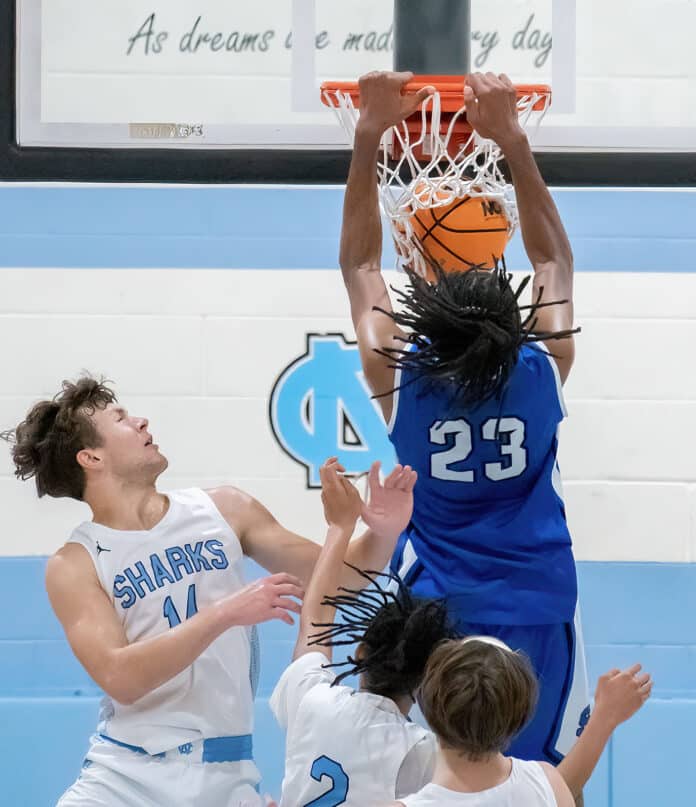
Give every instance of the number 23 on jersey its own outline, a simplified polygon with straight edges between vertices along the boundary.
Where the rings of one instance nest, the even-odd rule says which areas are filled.
[[[481,474],[493,482],[519,477],[527,468],[527,452],[524,446],[525,436],[525,422],[515,417],[504,417],[499,419],[491,417],[482,424],[480,435],[475,435],[470,423],[463,418],[454,420],[438,421],[431,426],[429,434],[430,444],[448,446],[453,441],[453,445],[441,451],[434,451],[430,458],[430,474],[432,478],[450,481],[474,483]],[[498,443],[500,461],[483,463],[481,468],[455,469],[451,466],[467,460],[474,450],[476,440]]]

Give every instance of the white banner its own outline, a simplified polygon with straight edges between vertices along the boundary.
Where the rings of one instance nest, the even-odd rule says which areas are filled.
[[[391,68],[394,45],[393,0],[255,0],[251,2],[204,0],[19,0],[19,134],[22,144],[168,145],[227,146],[334,146],[344,144],[343,135],[330,114],[320,105],[318,87],[323,79],[353,80],[366,71]],[[552,83],[555,101],[544,127],[532,136],[538,148],[694,149],[696,142],[696,61],[690,37],[696,28],[696,3],[687,0],[472,0],[472,69],[507,73],[518,83]],[[148,129],[130,124],[154,124]]]
[[[291,102],[290,81],[293,68],[293,5],[296,9],[295,22],[314,30],[314,79],[305,91],[314,96],[314,112],[324,119],[315,86],[325,78],[353,79],[370,70],[391,68],[394,42],[393,0],[351,0],[350,4],[327,0],[267,0],[250,3],[198,0],[194,3],[150,0],[53,0],[42,5],[42,122],[122,123],[137,120],[195,120],[210,124],[287,122],[297,114]],[[475,3],[472,31],[472,62],[475,69],[505,71],[520,81],[549,81],[551,77],[551,0],[533,0],[511,3],[507,0]],[[297,26],[298,48],[305,50],[311,42],[304,27]],[[316,20],[301,11],[316,8]],[[299,57],[295,63],[301,67],[307,60]]]

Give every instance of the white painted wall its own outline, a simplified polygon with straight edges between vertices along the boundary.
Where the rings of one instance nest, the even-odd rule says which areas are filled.
[[[318,492],[305,490],[305,471],[282,452],[272,436],[267,413],[267,398],[279,372],[304,352],[305,333],[326,330],[352,334],[340,276],[336,271],[71,270],[9,269],[0,272],[0,338],[6,347],[0,356],[0,427],[10,427],[22,418],[33,401],[56,392],[63,377],[75,377],[83,368],[112,377],[127,408],[150,419],[152,431],[171,463],[162,488],[232,482],[261,499],[287,526],[321,540],[323,530]],[[578,338],[577,363],[566,391],[571,416],[563,427],[561,457],[570,522],[579,560],[696,561],[696,468],[692,424],[696,423],[696,382],[692,373],[696,326],[696,274],[578,273],[576,283],[577,319],[584,331]],[[36,500],[32,483],[14,481],[7,450],[0,451],[0,555],[48,554],[60,545],[76,522],[87,516],[84,506],[68,501]]]

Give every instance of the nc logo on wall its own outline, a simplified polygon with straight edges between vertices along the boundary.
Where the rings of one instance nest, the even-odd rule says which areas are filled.
[[[390,469],[396,461],[381,412],[372,397],[363,375],[357,343],[346,341],[344,334],[307,334],[306,352],[287,366],[274,385],[270,402],[270,419],[274,435],[285,452],[294,460],[306,468],[308,488],[320,487],[319,468],[328,456],[336,456],[349,473],[360,473],[368,470],[373,461],[380,460],[386,469]]]

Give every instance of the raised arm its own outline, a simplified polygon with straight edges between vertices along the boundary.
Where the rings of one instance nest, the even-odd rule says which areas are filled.
[[[576,807],[574,798],[567,784],[559,773],[557,769],[547,762],[541,762],[540,764],[549,781],[555,797],[557,807]]]
[[[413,506],[413,489],[417,476],[410,468],[397,465],[382,485],[379,478],[379,463],[374,463],[370,470],[369,483],[370,492],[369,503],[363,503],[355,487],[345,478],[339,475],[344,470],[333,457],[321,468],[322,500],[328,528],[327,535],[305,595],[300,622],[300,628],[293,658],[297,659],[306,653],[320,651],[331,661],[332,648],[311,644],[311,637],[316,631],[315,625],[332,623],[335,613],[334,606],[326,602],[324,598],[336,595],[342,579],[347,548],[357,520],[361,516],[371,527],[373,532],[394,543],[410,519]]]
[[[526,135],[519,122],[516,106],[516,91],[507,76],[489,73],[469,75],[465,94],[467,105],[467,119],[481,136],[492,139],[500,146],[510,169],[516,194],[522,236],[527,254],[534,270],[533,294],[535,300],[541,295],[541,302],[566,301],[562,304],[542,308],[538,313],[537,332],[558,332],[572,329],[574,316],[573,305],[573,255],[569,240],[554,201],[539,171]],[[571,370],[574,358],[574,339],[549,340],[549,348],[556,360],[561,378],[564,383]]]
[[[378,121],[370,119],[368,110],[363,108],[357,127],[344,200],[339,260],[343,278],[349,297],[353,322],[357,330],[363,317],[371,313],[373,306],[378,305],[389,310],[390,302],[385,283],[381,275],[382,231],[378,194],[377,163],[381,140],[385,130]],[[368,89],[371,85],[369,77],[361,80],[361,92],[369,99]]]
[[[258,581],[210,606],[202,608],[196,615],[158,636],[129,644],[127,637],[111,602],[99,583],[90,557],[84,548],[76,544],[68,544],[49,560],[46,575],[46,586],[52,606],[78,659],[95,682],[116,701],[123,704],[132,704],[189,667],[215,639],[230,627],[254,624],[272,619],[280,619],[292,625],[291,611],[299,612],[299,605],[289,597],[301,598],[303,593],[297,580],[289,575],[281,574]]]
[[[339,475],[340,466],[333,457],[319,470],[322,486],[322,501],[328,527],[325,542],[321,550],[306,592],[297,640],[293,655],[293,661],[308,652],[315,651],[322,652],[330,661],[332,656],[330,647],[310,646],[311,636],[316,630],[313,625],[330,622],[334,619],[335,608],[324,603],[324,597],[336,595],[341,582],[347,548],[362,508],[362,501],[356,488],[345,478]]]
[[[315,541],[299,535],[286,528],[257,500],[237,488],[226,486],[208,492],[226,520],[239,537],[245,554],[271,573],[287,572],[300,579],[305,587],[309,582],[322,547]],[[346,561],[356,568],[382,570],[392,557],[398,536],[378,532],[369,528],[364,534],[350,541],[346,553]],[[366,581],[345,565],[342,570],[341,584],[354,588],[362,588]]]
[[[393,388],[394,371],[389,367],[390,361],[376,354],[374,350],[393,345],[394,337],[401,334],[390,318],[372,310],[376,306],[390,312],[391,304],[386,285],[381,273],[382,233],[378,193],[377,161],[382,137],[387,130],[411,115],[431,92],[433,88],[424,88],[415,94],[403,95],[403,88],[414,74],[375,72],[360,78],[360,117],[357,125],[353,152],[344,203],[340,251],[340,264],[351,307],[351,314],[359,345],[364,372],[373,393],[382,394]],[[379,401],[387,418],[391,412],[391,401],[388,396]]]
[[[650,696],[652,688],[652,681],[649,674],[641,673],[641,665],[637,664],[623,672],[615,669],[600,677],[595,694],[595,706],[590,718],[580,737],[557,769],[569,787],[574,797],[578,797],[594,770],[613,732],[619,725],[632,717],[644,704]]]

